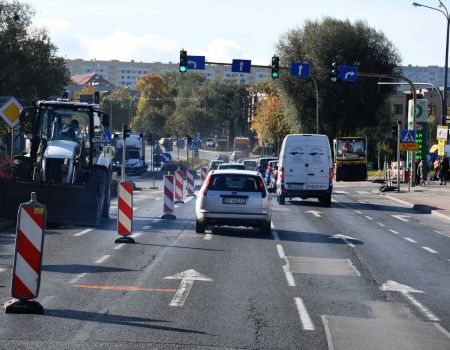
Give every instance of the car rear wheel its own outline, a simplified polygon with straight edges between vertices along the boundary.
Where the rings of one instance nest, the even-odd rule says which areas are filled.
[[[200,223],[197,219],[196,221],[196,233],[205,233],[205,225]]]
[[[271,223],[272,222],[266,222],[261,226],[260,230],[262,235],[266,236],[270,236],[272,234]]]
[[[320,203],[324,206],[327,207],[331,206],[331,193],[322,196],[318,198]]]

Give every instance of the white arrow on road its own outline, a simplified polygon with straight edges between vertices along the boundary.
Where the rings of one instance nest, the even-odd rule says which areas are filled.
[[[351,71],[349,72],[347,72],[344,77],[345,80],[349,79],[348,78],[348,76],[354,76],[355,74],[355,72]]]
[[[355,246],[355,245],[348,241],[351,240],[356,240],[355,238],[348,236],[340,234],[335,234],[335,235],[328,237],[331,239],[342,239],[346,244],[352,248],[356,247]]]
[[[189,62],[189,60],[187,61],[188,65],[192,65],[195,67],[192,69],[196,69],[197,67],[197,62],[195,61],[190,60]]]
[[[304,212],[306,213],[310,213],[314,215],[316,217],[321,217],[320,213],[321,215],[323,212],[312,210]]]
[[[165,277],[165,279],[172,279],[181,280],[180,285],[172,300],[168,306],[183,306],[190,292],[195,281],[214,281],[206,276],[200,273],[193,269],[190,269],[172,276]]]
[[[244,64],[243,60],[242,62],[241,60],[239,64],[240,68],[241,73],[242,72]]]
[[[408,222],[410,221],[405,218],[409,218],[412,216],[404,215],[390,215],[393,217],[404,222]]]
[[[401,284],[395,281],[389,280],[382,285],[379,289],[384,291],[399,292],[421,311],[430,321],[434,321],[437,322],[441,320],[428,309],[413,297],[409,293],[424,293],[423,291],[417,290],[409,286]]]

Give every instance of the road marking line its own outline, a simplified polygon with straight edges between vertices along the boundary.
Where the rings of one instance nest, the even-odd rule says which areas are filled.
[[[339,194],[348,194],[348,192],[344,191],[334,191],[334,193]]]
[[[276,246],[280,259],[286,259],[286,257],[282,246],[278,244]]]
[[[373,218],[369,216],[365,216],[368,220],[373,221]]]
[[[390,215],[393,217],[404,222],[408,222],[410,221],[405,218],[409,218],[412,216],[404,215]]]
[[[138,232],[132,235],[131,236],[131,237],[136,238],[142,235],[142,232]]]
[[[438,254],[438,251],[434,250],[431,248],[424,246],[422,246],[423,249],[433,254]]]
[[[119,250],[120,249],[124,246],[125,246],[125,243],[121,243],[115,247],[114,248],[115,250]]]
[[[403,237],[404,239],[412,243],[417,243],[417,241],[415,241],[415,240],[408,237]]]
[[[404,296],[414,305],[431,321],[434,321],[437,322],[441,320],[436,316],[428,309],[413,297],[409,294],[410,293],[405,292],[401,294]]]
[[[381,227],[385,227],[385,225],[383,223],[379,222],[376,223]]]
[[[133,210],[134,211],[138,210],[140,208],[138,207],[134,207]]]
[[[213,236],[212,234],[208,233],[206,234],[205,234],[203,239],[206,240],[212,240]]]
[[[445,237],[450,238],[450,236],[441,232],[437,231],[438,230],[433,230],[434,232],[440,235]]]
[[[362,214],[362,212],[357,210],[356,209],[355,213],[360,214]]]
[[[94,229],[91,228],[89,229],[87,229],[77,233],[72,236],[78,237],[88,233]]]
[[[281,240],[280,239],[277,231],[272,231],[273,239],[277,241]]]
[[[1,268],[0,269],[0,273],[7,271],[5,270],[7,269]]]
[[[161,200],[162,198],[161,197],[157,197],[157,198],[154,199],[156,200]]]
[[[315,330],[314,324],[313,323],[305,306],[302,299],[297,297],[296,296],[295,301],[301,322],[304,330]]]
[[[367,191],[355,191],[359,194],[369,194],[369,192]]]
[[[68,282],[71,284],[72,284],[76,283],[79,279],[83,278],[89,274],[87,273],[82,273],[78,275]]]
[[[390,232],[395,234],[399,234],[400,233],[392,229],[389,229]]]
[[[358,202],[362,204],[366,204],[367,203],[361,200],[358,200]]]
[[[147,230],[153,227],[151,226],[146,226],[142,227],[143,230]]]
[[[188,197],[185,199],[185,203],[186,203],[192,200],[194,197],[190,196],[192,197]]]
[[[293,275],[289,270],[288,266],[287,265],[283,265],[283,270],[284,272],[289,286],[294,287],[296,286],[295,281]]]
[[[97,264],[100,264],[107,260],[110,256],[111,255],[104,255],[104,256],[100,258],[96,261],[93,263]]]

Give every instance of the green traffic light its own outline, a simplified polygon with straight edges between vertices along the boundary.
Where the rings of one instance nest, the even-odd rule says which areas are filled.
[[[277,72],[272,72],[272,78],[278,78],[279,77],[279,73]]]
[[[338,81],[337,77],[332,77],[331,80],[331,82],[336,83]]]
[[[179,68],[180,72],[184,73],[184,72],[188,71],[187,70],[186,66],[180,66]]]

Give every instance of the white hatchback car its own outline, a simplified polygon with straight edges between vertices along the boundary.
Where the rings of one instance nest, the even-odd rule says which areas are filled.
[[[211,225],[243,226],[260,228],[262,233],[266,235],[271,235],[271,206],[268,192],[263,179],[259,173],[255,171],[228,169],[230,170],[215,170],[210,172],[207,177],[197,196],[196,203],[196,233],[204,233],[206,226]]]

